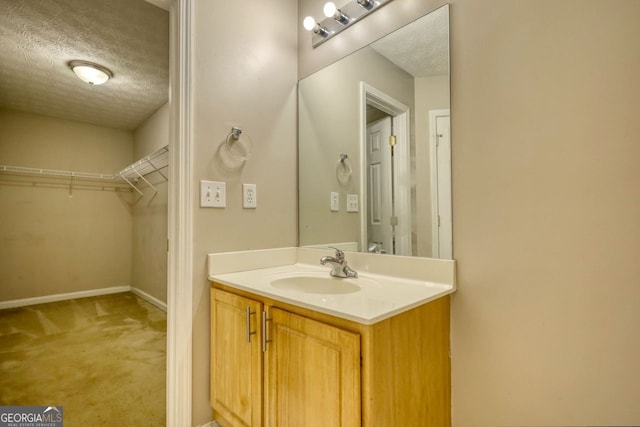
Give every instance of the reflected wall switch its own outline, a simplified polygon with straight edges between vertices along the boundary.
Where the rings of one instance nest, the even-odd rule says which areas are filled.
[[[257,189],[256,184],[243,184],[243,208],[257,208]]]
[[[201,180],[200,182],[201,186],[200,203],[200,207],[205,207],[226,208],[226,184],[223,182],[217,182]]]
[[[347,194],[347,212],[358,212],[359,210],[359,198],[357,194]]]
[[[330,211],[335,212],[339,211],[339,193],[335,192],[331,192],[330,195]]]

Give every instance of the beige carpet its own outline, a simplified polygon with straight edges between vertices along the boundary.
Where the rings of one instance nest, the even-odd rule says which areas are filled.
[[[12,309],[0,310],[0,406],[15,405],[27,406],[39,405],[64,406],[64,427],[96,426],[165,426],[166,313],[129,292],[103,296],[79,299]]]

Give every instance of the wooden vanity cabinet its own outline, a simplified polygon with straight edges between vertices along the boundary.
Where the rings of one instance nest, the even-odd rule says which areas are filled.
[[[351,332],[289,312],[272,307],[268,307],[267,316],[271,319],[267,328],[269,341],[265,354],[266,375],[265,380],[265,413],[267,426],[292,427],[360,426],[360,334]]]
[[[371,325],[365,325],[259,296],[217,283],[213,283],[211,295],[212,332],[211,355],[211,403],[216,421],[223,426],[281,427],[316,426],[365,427],[414,426],[446,427],[450,425],[449,296],[444,297]],[[262,328],[262,312],[265,312],[266,328]],[[263,337],[266,341],[266,352],[261,351]],[[247,324],[247,305],[251,313]],[[251,333],[249,343],[246,338],[248,329]]]
[[[262,426],[263,376],[263,366],[261,342],[262,338],[260,319],[263,305],[258,301],[227,292],[211,290],[211,365],[210,402],[216,413],[233,426]]]

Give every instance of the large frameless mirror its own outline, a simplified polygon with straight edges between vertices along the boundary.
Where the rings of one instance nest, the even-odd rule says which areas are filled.
[[[449,6],[445,5],[329,66],[299,81],[299,246],[325,247],[332,246],[345,250],[447,259],[452,259],[450,97],[449,40]]]

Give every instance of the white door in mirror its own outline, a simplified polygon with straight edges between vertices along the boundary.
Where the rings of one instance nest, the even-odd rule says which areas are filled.
[[[393,214],[392,205],[392,160],[391,149],[387,142],[391,134],[392,121],[390,115],[384,118],[367,125],[366,135],[367,169],[367,194],[368,200],[366,204],[367,230],[366,242],[380,242],[391,254],[393,246],[393,229],[392,218]]]

